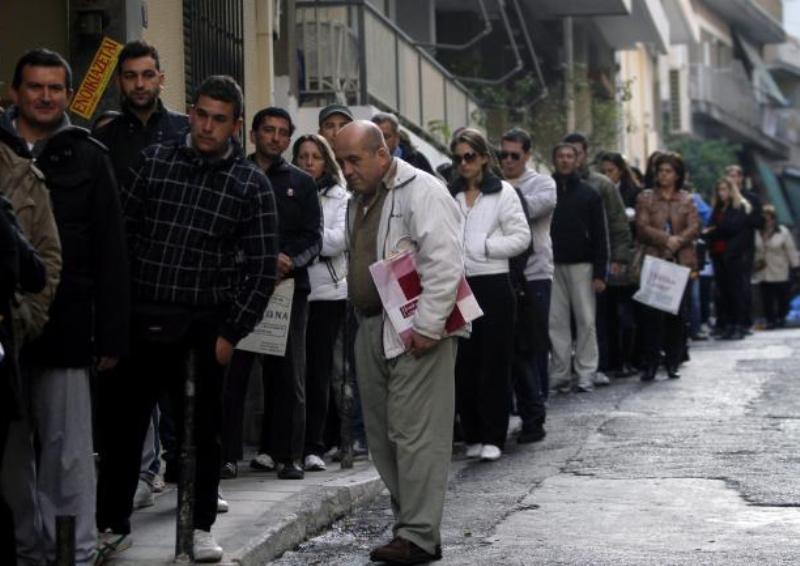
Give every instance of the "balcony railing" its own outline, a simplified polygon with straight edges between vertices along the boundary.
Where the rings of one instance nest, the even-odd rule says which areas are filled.
[[[335,100],[346,104],[375,105],[395,112],[411,124],[442,139],[446,130],[451,132],[458,127],[477,124],[479,105],[473,95],[427,52],[415,46],[410,38],[369,4],[360,0],[322,1],[299,0],[295,17],[300,64],[299,91],[301,104],[325,104]]]
[[[762,123],[762,112],[750,79],[740,64],[735,64],[729,67],[720,69],[696,64],[691,66],[690,91],[690,98],[700,109],[720,120],[732,121],[741,126],[760,130]]]

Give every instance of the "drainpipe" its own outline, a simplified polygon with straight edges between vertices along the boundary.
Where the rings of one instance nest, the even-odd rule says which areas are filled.
[[[573,132],[576,128],[576,103],[575,99],[574,60],[574,24],[572,16],[566,16],[563,20],[563,28],[565,59],[564,75],[565,87],[565,97],[567,105],[567,132]]]

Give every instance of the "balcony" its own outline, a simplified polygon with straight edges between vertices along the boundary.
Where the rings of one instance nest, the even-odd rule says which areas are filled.
[[[741,63],[735,61],[732,66],[725,68],[714,68],[697,64],[690,66],[689,94],[695,123],[703,125],[710,136],[717,135],[738,143],[758,145],[764,152],[778,158],[784,158],[788,153],[788,148],[785,143],[777,138],[774,129],[770,127],[774,114],[768,112],[769,107],[759,102],[751,81]]]
[[[785,42],[786,35],[780,19],[777,15],[780,11],[775,2],[767,0],[702,0],[712,9],[730,23],[732,27],[756,44],[771,44]]]
[[[409,126],[442,143],[446,141],[448,134],[457,128],[478,123],[479,106],[472,94],[428,53],[417,47],[409,37],[368,3],[361,1],[308,1],[298,0],[295,18],[299,68],[299,98],[301,106],[321,106],[336,101],[351,105],[365,106],[372,105],[394,112]]]

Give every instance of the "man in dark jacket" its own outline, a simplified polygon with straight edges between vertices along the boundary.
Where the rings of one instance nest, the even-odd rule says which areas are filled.
[[[187,115],[167,109],[160,98],[166,76],[161,69],[159,55],[155,47],[138,40],[126,44],[118,57],[117,78],[121,101],[121,114],[94,131],[93,135],[107,146],[119,185],[127,185],[130,169],[135,163],[144,148],[157,143],[167,143],[188,132]]]
[[[278,469],[279,479],[303,479],[302,465],[305,437],[305,344],[308,297],[310,290],[307,268],[320,252],[322,243],[322,214],[316,185],[312,177],[284,160],[282,155],[288,148],[294,128],[290,115],[283,108],[269,107],[258,112],[253,118],[250,138],[257,148],[250,158],[265,173],[271,182],[277,203],[280,238],[278,261],[279,280],[294,280],[294,290],[286,351],[283,357],[267,355],[261,357],[264,385],[264,415],[258,456],[251,461],[251,467],[260,470]],[[229,431],[241,429],[242,408],[248,379],[255,355],[238,350],[228,374],[226,397],[226,427]],[[234,433],[225,448],[230,460],[240,448],[240,436]]]
[[[426,172],[431,174],[435,174],[432,167],[426,157],[422,153],[412,146],[408,137],[404,140],[397,117],[389,113],[379,112],[372,117],[372,122],[376,124],[381,130],[390,153],[395,157],[399,157],[413,166]]]
[[[551,228],[555,268],[549,317],[549,333],[552,345],[551,380],[555,389],[569,391],[572,387],[571,378],[573,341],[570,322],[571,313],[574,314],[576,330],[574,369],[578,376],[577,390],[585,392],[591,391],[598,363],[598,350],[595,321],[595,294],[603,292],[605,288],[608,241],[603,203],[600,195],[581,179],[578,169],[578,154],[572,145],[563,143],[556,146],[553,152],[557,198]]]
[[[71,69],[61,55],[45,49],[33,49],[17,62],[10,90],[15,104],[0,119],[0,127],[15,135],[14,151],[23,156],[33,158],[46,177],[62,247],[63,267],[60,281],[42,336],[24,346],[20,359],[26,383],[30,386],[32,412],[28,434],[10,437],[8,454],[14,457],[5,462],[4,479],[6,493],[17,520],[17,544],[20,561],[55,561],[55,516],[75,515],[76,564],[88,564],[96,548],[94,459],[92,445],[89,370],[94,363],[99,373],[112,369],[127,350],[129,327],[129,298],[127,261],[120,206],[113,172],[104,147],[90,136],[88,131],[71,125],[65,111],[72,94]],[[40,449],[35,455],[31,441],[35,433]]]
[[[253,329],[262,317],[274,285],[277,248],[277,218],[273,195],[266,177],[244,157],[234,139],[241,125],[242,91],[233,79],[226,76],[211,76],[198,87],[190,116],[191,136],[147,148],[122,195],[131,260],[133,296],[133,342],[130,367],[118,385],[118,396],[123,399],[112,425],[118,436],[115,452],[107,452],[101,461],[97,518],[103,559],[125,547],[129,543],[131,505],[137,482],[141,448],[155,402],[162,390],[168,392],[178,422],[183,422],[185,380],[189,366],[195,375],[195,437],[196,451],[193,558],[199,562],[214,562],[222,559],[222,551],[210,532],[217,515],[224,368],[230,361],[235,345]]]
[[[186,115],[172,111],[166,108],[160,98],[165,79],[157,50],[143,41],[137,40],[126,44],[118,57],[117,78],[121,101],[121,112],[113,119],[95,130],[94,135],[108,147],[118,183],[122,186],[129,184],[131,168],[140,158],[141,151],[154,144],[171,142],[187,134],[189,126]],[[156,438],[160,431],[164,442],[164,456],[170,477],[177,471],[173,416],[164,398],[159,404],[164,412],[154,411],[154,423],[161,423],[162,431],[151,425],[142,454],[141,476],[134,503],[135,508],[153,505],[153,483],[160,470],[160,460]],[[100,381],[97,387],[97,403],[98,421],[103,420],[105,411],[115,411],[117,394],[114,378]],[[102,427],[97,435],[101,456],[105,446],[117,442],[116,432]]]

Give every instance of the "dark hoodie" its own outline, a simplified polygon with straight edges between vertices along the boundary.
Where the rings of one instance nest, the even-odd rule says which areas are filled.
[[[567,264],[590,263],[593,267],[593,279],[606,280],[609,246],[602,198],[593,188],[583,181],[578,173],[566,176],[555,173],[553,177],[557,186],[557,199],[551,227],[554,260],[554,264]]]
[[[22,157],[33,158],[39,169],[44,173],[62,246],[63,265],[60,284],[50,310],[50,318],[41,337],[29,344],[22,352],[23,360],[46,367],[89,367],[94,356],[120,357],[127,352],[129,331],[129,278],[121,212],[115,178],[104,146],[90,136],[88,130],[71,125],[65,114],[61,128],[48,138],[39,142],[31,149],[16,131],[15,122],[18,112],[14,106],[0,116],[0,127],[10,134],[14,151]]]

